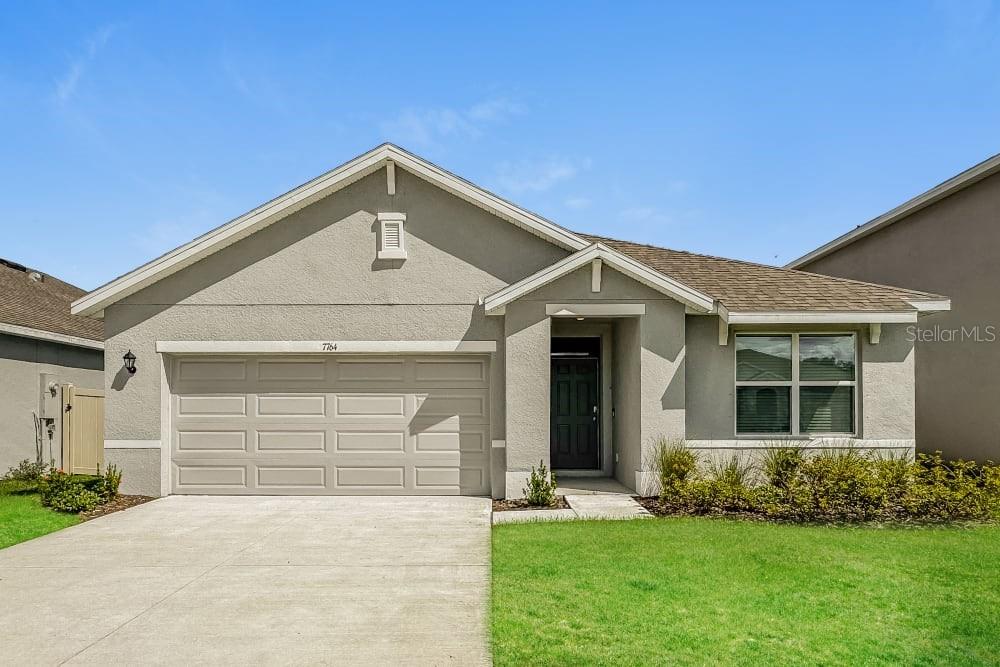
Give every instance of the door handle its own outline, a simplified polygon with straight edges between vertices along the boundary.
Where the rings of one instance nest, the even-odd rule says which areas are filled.
[[[592,420],[596,422],[598,418],[599,410],[598,406],[595,404],[592,409],[592,415],[593,413]]]

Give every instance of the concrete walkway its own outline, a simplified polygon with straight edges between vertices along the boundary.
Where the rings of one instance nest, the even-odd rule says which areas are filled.
[[[623,519],[648,518],[653,516],[635,500],[634,493],[613,479],[603,478],[572,478],[568,481],[560,481],[555,493],[564,497],[570,509],[514,510],[494,512],[492,520],[494,524],[521,523],[540,521],[560,521],[580,519]]]
[[[442,664],[488,664],[487,621],[490,545],[490,500],[481,498],[177,497],[164,498],[0,551],[0,662],[7,664]]]

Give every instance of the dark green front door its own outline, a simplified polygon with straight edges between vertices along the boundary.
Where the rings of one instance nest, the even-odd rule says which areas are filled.
[[[550,441],[552,469],[600,469],[599,371],[597,358],[552,358],[551,379],[551,430]]]

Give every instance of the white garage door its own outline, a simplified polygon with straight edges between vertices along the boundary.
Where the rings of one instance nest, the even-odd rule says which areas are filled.
[[[249,357],[216,358],[190,357],[174,359],[171,375],[172,485],[174,494],[333,494],[347,495],[418,494],[485,495],[489,493],[489,439],[488,358],[475,356],[377,357]]]

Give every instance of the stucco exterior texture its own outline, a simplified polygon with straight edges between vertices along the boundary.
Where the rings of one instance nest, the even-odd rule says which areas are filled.
[[[916,341],[916,447],[922,451],[941,450],[947,457],[1000,461],[1000,412],[996,407],[1000,389],[1000,303],[996,290],[1000,273],[1000,228],[995,215],[1000,206],[1000,175],[993,175],[800,268],[806,271],[910,288],[950,296],[952,309],[916,323],[905,334]]]
[[[99,351],[30,338],[0,334],[0,436],[0,475],[5,474],[9,468],[26,459],[61,465],[61,419],[59,414],[42,415],[41,396],[43,374],[51,382],[74,385],[85,388],[99,388],[103,386],[103,354]],[[51,421],[42,423],[41,432],[36,431],[35,414]],[[54,403],[58,404],[60,399],[57,392]]]
[[[397,168],[395,195],[388,195],[384,168],[106,308],[106,439],[118,443],[145,443],[142,447],[106,449],[106,459],[124,467],[126,491],[159,495],[169,490],[171,440],[161,419],[169,412],[170,379],[156,341],[495,341],[489,365],[490,488],[493,496],[520,496],[531,467],[549,461],[550,346],[553,332],[597,331],[603,340],[605,447],[600,469],[633,490],[650,491],[649,453],[657,438],[697,440],[696,446],[708,449],[751,450],[754,443],[734,440],[734,345],[719,346],[717,317],[686,314],[684,305],[605,266],[600,292],[592,291],[590,266],[572,272],[508,304],[503,315],[486,315],[480,299],[568,256],[567,251]],[[862,344],[860,390],[863,396],[862,442],[911,451],[913,435],[913,347],[904,338],[902,327],[884,326],[880,345]],[[644,316],[563,320],[546,315],[546,303],[644,304]],[[406,260],[377,261],[378,212],[405,212]],[[138,372],[132,377],[120,369],[122,355],[130,348],[137,357]]]

